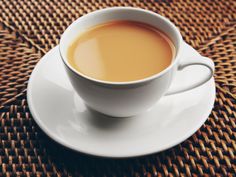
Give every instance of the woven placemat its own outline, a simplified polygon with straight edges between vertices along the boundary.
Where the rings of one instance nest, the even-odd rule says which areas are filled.
[[[128,176],[198,176],[202,175],[215,176],[235,176],[236,172],[236,55],[236,4],[235,0],[223,1],[166,1],[116,1],[55,1],[45,0],[41,1],[27,0],[16,1],[2,0],[0,4],[1,13],[0,18],[0,166],[0,176]],[[119,160],[98,158],[88,156],[68,150],[54,142],[41,131],[33,120],[28,108],[25,96],[27,83],[30,74],[38,60],[49,50],[57,44],[61,34],[72,21],[85,14],[94,10],[112,6],[133,6],[151,10],[167,17],[178,26],[185,40],[202,54],[213,59],[216,66],[215,76],[217,91],[217,95],[214,108],[206,123],[189,139],[177,146],[163,152],[143,157]]]

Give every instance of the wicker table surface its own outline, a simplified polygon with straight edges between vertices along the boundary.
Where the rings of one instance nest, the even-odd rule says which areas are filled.
[[[128,0],[124,1],[112,0],[101,1],[69,0],[64,1],[48,0],[39,1],[33,0],[0,0],[0,7],[0,125],[0,176],[129,176],[198,176],[202,175],[211,176],[235,176],[236,172],[236,1],[232,0],[225,1],[201,0],[176,0],[150,1]],[[88,156],[68,150],[53,141],[44,134],[35,123],[29,111],[26,99],[26,88],[28,79],[35,65],[45,53],[58,44],[60,35],[72,21],[85,14],[95,10],[113,6],[133,6],[151,10],[169,18],[180,29],[185,41],[191,45],[203,55],[212,58],[216,66],[215,76],[217,93],[214,109],[205,123],[195,134],[184,142],[170,149],[163,152],[143,157],[127,159],[105,159]]]

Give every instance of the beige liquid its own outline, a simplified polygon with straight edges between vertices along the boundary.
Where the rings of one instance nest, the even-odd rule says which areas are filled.
[[[130,21],[115,21],[96,26],[79,35],[69,46],[67,55],[70,65],[83,74],[96,79],[115,82],[121,82],[139,80],[151,76],[160,72],[170,65],[175,53],[174,45],[167,36],[155,28],[151,26],[142,23]]]

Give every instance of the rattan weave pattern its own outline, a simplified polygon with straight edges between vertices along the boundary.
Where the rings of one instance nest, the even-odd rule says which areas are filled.
[[[178,0],[152,1],[141,1],[137,0],[119,1],[115,0],[109,1],[75,1],[70,0],[64,1],[56,1],[44,0],[40,1],[30,0],[13,1],[1,0],[0,5],[1,14],[0,19],[0,138],[0,176],[128,176],[235,176],[236,172],[236,54],[236,4],[235,0],[223,1],[197,0],[189,1]],[[119,160],[96,158],[73,152],[57,144],[47,137],[38,127],[33,120],[26,103],[25,92],[28,78],[37,61],[51,48],[57,44],[63,30],[74,20],[80,16],[94,10],[112,6],[133,6],[148,9],[166,16],[178,26],[185,40],[194,47],[202,54],[213,59],[216,66],[215,76],[217,89],[217,96],[214,108],[206,123],[190,138],[181,144],[164,152],[143,157]]]
[[[175,147],[160,153],[142,157],[129,159],[107,159],[91,157],[68,150],[54,142],[43,134],[33,120],[28,109],[24,95],[20,97],[9,105],[5,105],[0,111],[1,124],[0,133],[1,138],[0,145],[0,162],[2,166],[0,174],[9,175],[16,175],[14,174],[34,176],[38,175],[49,176],[55,175],[62,176],[155,176],[197,176],[201,175],[218,176],[234,176],[236,172],[235,155],[236,148],[235,131],[236,127],[235,120],[236,118],[235,99],[230,95],[222,90],[217,90],[217,97],[214,109],[205,124],[189,139]]]
[[[40,57],[40,53],[33,47],[29,46],[28,42],[24,42],[22,38],[18,37],[16,33],[9,33],[9,31],[5,30],[0,26],[0,67],[1,68],[0,73],[0,105],[12,98],[23,91],[26,87],[26,83],[32,70]]]
[[[236,21],[232,26],[228,28],[222,33],[216,37],[208,41],[207,44],[203,45],[202,46],[199,50],[199,52],[206,56],[207,56],[214,60],[216,66],[215,67],[216,71],[215,72],[215,78],[217,83],[222,87],[229,89],[234,94],[236,94]]]
[[[181,0],[151,1],[136,1],[132,0],[120,1],[115,0],[105,1],[100,0],[98,1],[93,0],[89,1],[83,0],[69,0],[65,1],[49,0],[38,1],[32,0],[19,0],[21,1],[13,0],[1,0],[0,5],[2,12],[0,19],[3,23],[17,31],[31,40],[31,42],[38,45],[47,51],[58,43],[60,35],[70,23],[80,16],[97,9],[114,6],[130,6],[139,7],[151,10],[167,17],[179,27],[183,36],[184,36],[186,41],[194,47],[198,47],[202,43],[211,37],[218,34],[223,31],[225,27],[236,19],[236,3],[234,0],[226,1],[196,0],[190,1]]]

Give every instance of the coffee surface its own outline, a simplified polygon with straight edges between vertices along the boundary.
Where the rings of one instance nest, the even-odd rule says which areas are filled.
[[[73,68],[87,76],[100,80],[115,82],[124,82],[138,80],[151,76],[160,72],[170,65],[175,53],[175,49],[173,44],[169,38],[164,33],[153,27],[142,23],[131,21],[113,21],[93,27],[82,33],[71,43],[68,49],[67,54],[68,61]]]

